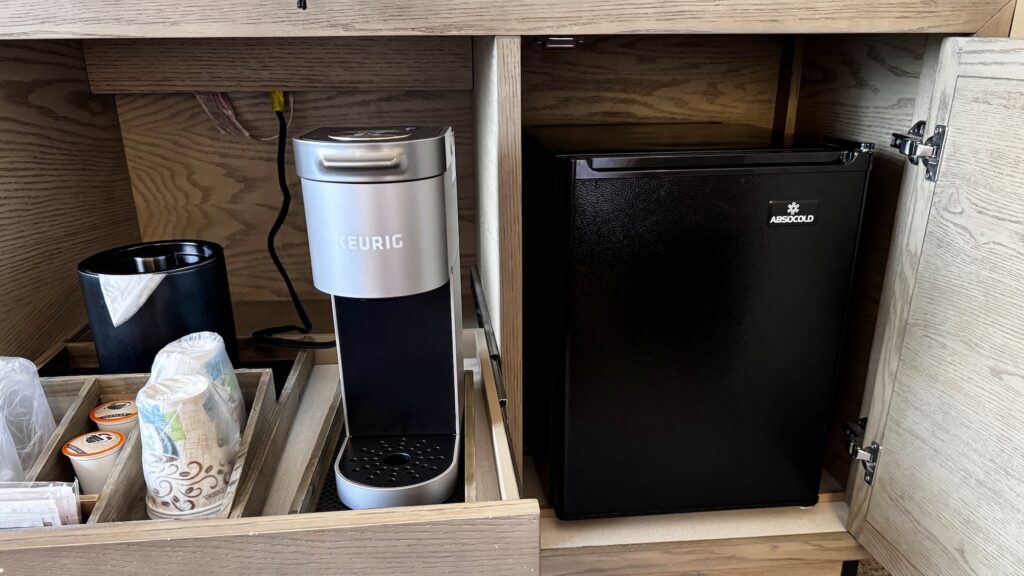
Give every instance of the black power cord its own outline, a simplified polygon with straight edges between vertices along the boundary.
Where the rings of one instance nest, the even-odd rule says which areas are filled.
[[[281,207],[267,237],[267,246],[269,254],[275,266],[285,283],[294,307],[302,326],[286,325],[261,329],[253,333],[252,338],[258,342],[279,346],[302,349],[326,349],[335,347],[335,341],[315,342],[278,337],[279,335],[290,332],[306,335],[312,331],[312,324],[288,274],[276,251],[275,244],[276,236],[283,225],[289,212],[291,201],[291,195],[287,182],[285,160],[288,124],[282,110],[275,110],[279,125],[276,162],[279,187],[283,195]]]

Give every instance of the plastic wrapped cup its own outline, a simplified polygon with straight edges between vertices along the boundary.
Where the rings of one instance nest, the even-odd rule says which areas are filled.
[[[227,488],[239,450],[241,433],[226,401],[216,390],[217,384],[209,377],[198,375],[186,375],[151,381],[139,392],[136,400],[139,412],[139,424],[143,453],[143,470],[147,486],[146,500],[149,516],[154,519],[203,517],[219,513],[226,503]]]
[[[188,375],[199,375],[208,376],[217,386],[212,390],[224,400],[237,423],[239,429],[244,429],[246,421],[246,409],[239,385],[222,337],[214,332],[197,332],[178,339],[165,346],[155,357],[152,368],[151,382],[170,377]]]
[[[0,482],[19,482],[24,480],[24,472],[16,448],[14,441],[7,429],[4,419],[0,417]]]
[[[31,468],[57,427],[43,390],[35,365],[24,358],[0,357],[0,418],[4,419],[6,427],[18,453],[23,471]]]
[[[123,433],[116,431],[98,431],[81,435],[70,440],[63,446],[62,451],[71,461],[81,486],[83,494],[97,494],[101,492],[107,480],[120,452],[124,445],[126,437]]]
[[[93,409],[90,414],[90,418],[99,430],[113,430],[118,431],[126,435],[137,428],[138,418],[137,408],[133,399],[112,401],[102,404]]]

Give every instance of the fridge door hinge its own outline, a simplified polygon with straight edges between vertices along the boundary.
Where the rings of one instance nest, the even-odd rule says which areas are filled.
[[[853,459],[860,462],[864,470],[863,480],[869,485],[873,484],[881,447],[874,441],[868,447],[863,446],[864,433],[868,418],[862,418],[856,422],[847,422],[845,432],[848,439],[848,445],[847,450]]]
[[[583,41],[574,36],[536,36],[536,43],[540,45],[543,50],[557,50],[576,49]]]
[[[941,154],[947,127],[943,125],[936,125],[932,136],[925,138],[926,121],[918,121],[905,133],[893,133],[890,145],[906,157],[911,164],[916,165],[923,163],[926,170],[925,178],[933,183],[936,179],[941,159]]]

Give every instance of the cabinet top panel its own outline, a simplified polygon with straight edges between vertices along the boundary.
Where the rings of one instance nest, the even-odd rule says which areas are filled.
[[[54,0],[44,6],[21,0],[0,0],[0,39],[53,38],[123,38],[250,37],[400,35],[510,35],[676,33],[818,33],[929,32],[974,33],[1006,5],[1006,0],[783,0],[603,0],[431,0],[307,0],[308,10],[298,10],[294,0],[134,0],[130,2],[98,2],[94,0]]]

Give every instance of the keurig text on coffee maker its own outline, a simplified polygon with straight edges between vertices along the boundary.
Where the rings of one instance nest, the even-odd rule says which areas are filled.
[[[444,502],[452,493],[457,481],[460,446],[461,303],[453,131],[449,128],[399,127],[366,129],[320,128],[294,140],[297,171],[301,177],[315,287],[332,297],[342,383],[346,436],[335,466],[338,494],[344,505],[354,509]]]

